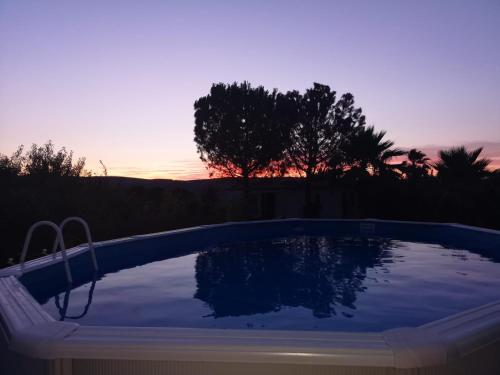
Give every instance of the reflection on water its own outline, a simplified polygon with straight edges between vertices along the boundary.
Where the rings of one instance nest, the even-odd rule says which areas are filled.
[[[386,239],[357,240],[351,239],[338,239],[326,237],[308,237],[304,236],[266,242],[250,242],[228,247],[219,247],[200,253],[196,260],[196,275],[197,289],[194,297],[206,302],[213,312],[212,316],[216,318],[231,316],[248,315],[278,311],[284,306],[309,308],[317,319],[336,315],[335,305],[339,304],[354,310],[357,294],[363,292],[366,288],[363,283],[367,275],[367,269],[381,264],[381,258],[389,256],[391,241]]]
[[[71,292],[73,288],[72,284],[68,284],[67,288],[64,294],[63,304],[61,307],[60,300],[60,296],[58,293],[54,298],[55,305],[59,313],[59,320],[63,321],[66,319],[71,319],[75,320],[83,318],[88,312],[91,304],[96,283],[99,273],[95,272],[92,277],[91,285],[88,293],[88,297],[87,302],[81,314],[71,316],[67,315],[70,299]]]

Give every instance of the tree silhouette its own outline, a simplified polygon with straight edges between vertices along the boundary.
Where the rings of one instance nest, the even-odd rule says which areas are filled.
[[[366,120],[361,109],[354,106],[354,98],[352,94],[348,93],[342,96],[340,100],[336,103],[335,110],[334,125],[337,130],[335,135],[337,135],[335,145],[328,162],[329,166],[329,174],[335,176],[340,176],[346,167],[349,157],[345,153],[345,146],[349,141],[350,137],[365,126]]]
[[[14,176],[21,175],[44,176],[67,176],[76,177],[89,174],[84,170],[85,162],[85,158],[81,158],[73,163],[73,151],[67,152],[64,146],[58,152],[54,151],[54,144],[50,140],[42,146],[33,144],[30,150],[23,156],[24,147],[20,145],[10,158],[4,155],[0,154],[0,176]]]
[[[287,151],[287,156],[292,167],[308,179],[315,175],[327,171],[331,166],[331,161],[341,152],[340,145],[344,137],[357,126],[362,126],[365,120],[361,113],[361,109],[354,107],[354,97],[348,93],[343,95],[340,100],[336,103],[336,92],[331,90],[329,86],[315,83],[313,88],[308,89],[304,95],[300,95],[297,91],[288,92],[286,96],[290,102],[295,104],[295,116],[289,117],[293,124],[291,128],[291,141]]]
[[[477,181],[490,174],[487,168],[491,161],[485,158],[478,158],[482,151],[482,148],[478,148],[469,152],[464,146],[454,147],[447,150],[443,150],[439,151],[439,159],[434,166],[437,171],[437,177],[443,182],[452,184],[457,183],[465,183]]]
[[[291,132],[291,142],[286,154],[295,170],[304,175],[308,180],[314,175],[327,168],[327,162],[331,154],[333,137],[333,131],[331,120],[334,109],[335,99],[335,91],[331,91],[328,86],[315,83],[313,89],[308,89],[303,96],[296,91],[289,92],[287,95],[291,102],[296,104],[295,108],[296,114]]]
[[[20,175],[22,171],[24,159],[23,155],[23,146],[19,146],[17,150],[12,154],[10,158],[6,155],[0,154],[0,177],[10,177]]]
[[[247,81],[240,84],[235,83],[227,85],[221,83],[213,85],[208,95],[197,100],[194,105],[195,111],[195,140],[200,157],[207,165],[211,173],[218,173],[224,176],[242,177],[247,187],[249,178],[265,171],[273,161],[278,161],[282,159],[284,147],[287,139],[287,131],[279,120],[276,105],[277,91],[269,92],[261,86],[254,88]]]
[[[404,161],[402,164],[402,169],[407,179],[413,180],[429,176],[431,169],[430,159],[421,151],[413,148],[407,152],[407,157],[408,161]]]
[[[38,146],[34,143],[25,158],[24,173],[28,175],[37,176],[56,176],[75,177],[82,176],[85,172],[84,168],[85,164],[85,158],[80,158],[73,164],[73,151],[67,152],[65,146],[55,153],[53,142],[49,141],[42,146]]]
[[[500,202],[497,188],[488,183],[490,172],[487,170],[490,160],[479,157],[483,148],[478,148],[468,152],[464,146],[461,146],[439,151],[439,160],[435,163],[434,167],[437,171],[437,179],[440,183],[440,187],[441,195],[436,208],[443,212],[447,221],[455,220],[459,222],[474,222],[482,219],[482,217],[487,216],[487,212],[492,210],[497,212],[496,216],[498,219],[498,202]]]
[[[394,175],[396,168],[401,167],[396,164],[389,164],[390,159],[406,154],[405,152],[397,148],[393,148],[394,142],[387,140],[383,141],[386,131],[375,132],[373,126],[363,127],[356,128],[349,138],[344,147],[344,151],[348,161],[349,169],[348,174],[357,178],[369,176],[370,174],[387,176],[388,175]]]

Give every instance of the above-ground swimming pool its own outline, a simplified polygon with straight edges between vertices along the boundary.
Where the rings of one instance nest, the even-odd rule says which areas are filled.
[[[128,238],[95,244],[98,268],[96,273],[84,245],[68,251],[73,282],[68,283],[61,259],[49,256],[29,262],[23,274],[15,266],[4,270],[0,286],[0,312],[8,349],[21,354],[44,359],[70,361],[73,374],[84,359],[87,367],[94,360],[137,360],[232,363],[264,365],[276,372],[275,365],[344,366],[384,369],[442,366],[489,347],[499,350],[500,328],[500,232],[456,225],[413,223],[370,220],[293,220],[223,224]]]
[[[500,298],[500,258],[477,250],[469,250],[452,243],[431,243],[399,240],[388,237],[337,237],[322,235],[293,234],[289,236],[209,246],[201,249],[195,245],[184,254],[168,255],[168,251],[158,251],[155,257],[135,258],[136,265],[93,275],[88,269],[78,273],[82,281],[63,290],[59,278],[51,280],[51,268],[24,276],[20,279],[38,302],[57,320],[69,320],[88,325],[189,327],[204,328],[311,330],[342,331],[377,331],[404,326],[415,327]],[[133,251],[135,245],[133,241],[127,245]]]

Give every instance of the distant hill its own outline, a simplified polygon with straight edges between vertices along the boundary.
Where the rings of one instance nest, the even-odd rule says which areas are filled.
[[[128,186],[132,187],[137,186],[141,186],[149,188],[185,189],[190,191],[197,192],[205,190],[210,188],[223,189],[234,187],[238,185],[238,181],[230,178],[202,179],[196,180],[188,180],[156,179],[146,179],[129,177],[113,176],[104,177],[102,176],[96,176],[91,179],[106,181],[108,183],[115,184],[121,186]]]
[[[200,192],[208,189],[225,190],[238,190],[242,188],[242,180],[235,178],[217,178],[209,179],[187,180],[157,179],[145,179],[129,177],[113,176],[105,177],[101,176],[90,177],[96,180],[102,180],[112,184],[131,187],[139,186],[150,188],[183,189],[194,192]],[[270,188],[287,189],[303,189],[303,179],[295,177],[275,177],[273,178],[256,178],[249,180],[253,189]],[[319,181],[314,184],[323,187],[328,184],[323,181]]]

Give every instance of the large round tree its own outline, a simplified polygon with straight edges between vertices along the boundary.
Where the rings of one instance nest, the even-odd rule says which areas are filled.
[[[290,107],[294,110],[294,116],[288,116],[288,120],[291,124],[290,141],[286,154],[289,163],[293,170],[304,176],[309,180],[314,176],[340,167],[343,159],[341,146],[345,141],[346,137],[357,128],[364,125],[365,119],[360,108],[354,107],[354,97],[349,93],[342,95],[340,99],[336,101],[336,92],[326,85],[315,83],[313,87],[306,90],[305,94],[301,95],[296,91],[288,92],[284,97],[291,103]]]
[[[265,171],[274,163],[282,159],[284,148],[288,138],[286,126],[279,118],[279,114],[276,108],[277,90],[270,92],[261,86],[254,88],[247,81],[240,84],[236,83],[229,85],[221,83],[213,85],[208,95],[200,98],[194,103],[195,115],[195,140],[200,157],[206,164],[211,174],[243,178],[247,187],[249,178]]]

